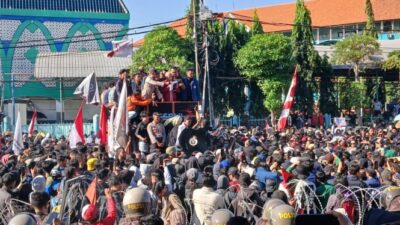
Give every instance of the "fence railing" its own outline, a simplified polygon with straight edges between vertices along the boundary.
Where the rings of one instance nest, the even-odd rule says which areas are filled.
[[[64,124],[66,123],[62,124],[38,124],[35,126],[35,130],[46,133],[51,133],[49,134],[53,135],[58,138],[62,136],[68,137],[69,134],[73,123]],[[93,131],[93,123],[84,123],[83,126],[84,130],[84,134],[91,134],[89,133]],[[22,129],[23,132],[27,132],[28,128],[28,125],[24,125],[23,124]]]
[[[265,123],[266,119],[265,118],[257,119],[245,119],[238,117],[236,118],[224,118],[219,120],[220,124],[222,124],[231,127],[237,127],[242,126],[253,127],[260,126],[264,127],[266,122]]]

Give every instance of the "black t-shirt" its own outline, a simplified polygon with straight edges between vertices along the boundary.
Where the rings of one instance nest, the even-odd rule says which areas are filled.
[[[148,139],[149,136],[147,130],[147,124],[145,124],[142,122],[140,122],[137,127],[136,130],[136,135],[139,135],[147,139]]]
[[[364,225],[376,225],[389,224],[395,222],[400,221],[400,212],[391,212],[381,209],[377,209],[373,208],[367,212],[365,217],[364,220]]]

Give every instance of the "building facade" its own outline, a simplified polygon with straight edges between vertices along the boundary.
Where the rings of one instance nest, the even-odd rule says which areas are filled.
[[[59,121],[61,110],[64,104],[70,109],[78,108],[79,102],[74,100],[72,92],[82,79],[55,78],[41,79],[35,79],[34,74],[35,63],[38,53],[76,52],[86,52],[112,49],[112,40],[120,40],[126,37],[129,26],[129,13],[122,0],[4,0],[0,0],[0,70],[3,82],[2,98],[5,102],[4,113],[12,118],[15,109],[11,110],[11,100],[14,99],[23,119],[23,125],[26,121],[27,112],[35,109],[43,113],[48,121]],[[87,114],[85,119],[89,119],[98,108],[94,108]],[[71,114],[64,117],[67,121],[72,120],[75,115]],[[110,74],[110,78],[116,75],[117,70],[115,74]],[[81,74],[82,78],[89,74]],[[69,102],[63,104],[63,99]]]

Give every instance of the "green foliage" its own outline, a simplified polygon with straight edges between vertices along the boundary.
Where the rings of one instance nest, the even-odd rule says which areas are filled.
[[[379,51],[379,44],[375,38],[369,36],[361,35],[353,35],[335,44],[335,50],[333,56],[333,62],[340,64],[351,64],[355,74],[356,81],[358,81],[358,77],[360,70],[359,66],[367,57],[371,56]]]
[[[264,33],[262,24],[261,23],[256,10],[254,10],[253,18],[253,22],[250,30],[251,37],[252,36],[259,34],[263,34]]]
[[[258,84],[264,95],[264,104],[267,109],[271,112],[278,112],[282,107],[282,91],[287,90],[289,85],[288,84],[288,79],[270,78],[268,79],[259,81],[259,83]]]
[[[331,65],[328,60],[328,58],[326,55],[322,58],[318,56],[318,63],[316,66],[316,70],[315,74],[320,76],[320,83],[319,88],[320,98],[319,103],[320,101],[320,111],[323,113],[328,113],[332,115],[336,115],[337,113],[337,108],[336,99],[334,95],[335,91],[334,89],[334,85],[332,81],[333,77],[333,69]]]
[[[373,8],[370,0],[366,0],[365,7],[365,13],[367,16],[367,21],[366,26],[364,32],[365,35],[368,36],[372,37],[376,39],[378,37],[375,24]]]
[[[312,77],[313,68],[316,52],[313,45],[314,41],[312,29],[312,23],[311,19],[310,12],[306,7],[303,0],[298,0],[296,6],[296,12],[294,24],[292,31],[291,39],[292,43],[293,51],[293,58],[298,65],[299,74],[305,78],[306,80],[310,81]]]
[[[386,70],[391,69],[400,69],[400,50],[396,50],[389,53],[388,56],[387,60],[383,63],[382,67]]]
[[[164,26],[156,28],[151,32],[146,35],[144,39],[144,43],[133,55],[133,63],[132,68],[136,69],[143,65],[146,70],[153,67],[160,70],[167,70],[174,66],[178,66],[184,69],[188,67],[192,66],[192,62],[188,60],[188,56],[190,55],[191,49],[187,42],[179,36],[176,30]]]
[[[264,95],[264,104],[270,112],[277,112],[282,105],[281,94],[283,90],[287,89],[291,79],[290,76],[294,66],[290,59],[291,51],[290,39],[281,34],[266,34],[262,35],[254,35],[245,46],[240,49],[234,60],[235,65],[239,69],[241,74],[252,80],[256,81],[261,90]]]
[[[312,22],[310,12],[306,7],[303,0],[297,0],[296,7],[296,11],[294,25],[292,31],[291,39],[292,45],[292,57],[295,62],[298,66],[299,79],[298,86],[296,93],[296,103],[298,103],[294,106],[302,110],[306,110],[311,112],[312,107],[313,103],[313,99],[312,95],[313,91],[317,91],[315,81],[313,80],[315,68],[318,58],[318,54],[314,48],[314,39],[312,29]]]
[[[340,109],[346,109],[366,107],[370,107],[371,103],[370,99],[365,95],[366,88],[364,84],[364,82],[352,82],[351,80],[347,79],[339,79],[339,83],[337,85],[338,91],[337,89],[337,94],[339,98]]]
[[[288,76],[289,71],[293,70],[293,64],[290,59],[291,53],[290,39],[281,34],[267,34],[265,35],[258,35],[251,37],[250,41],[245,46],[239,50],[238,54],[234,60],[236,66],[242,74],[252,80],[259,80],[271,78],[278,76]]]
[[[228,22],[225,26],[219,22],[207,23],[207,31],[210,37],[209,41],[210,45],[209,51],[210,57],[210,78],[211,86],[213,87],[212,94],[215,103],[218,102],[218,104],[214,104],[215,111],[221,115],[225,115],[232,108],[236,115],[243,114],[244,104],[245,104],[244,87],[246,83],[240,75],[239,71],[234,67],[233,59],[237,53],[248,40],[249,36],[245,26],[242,24],[232,20]],[[219,77],[225,77],[223,78],[217,78]]]

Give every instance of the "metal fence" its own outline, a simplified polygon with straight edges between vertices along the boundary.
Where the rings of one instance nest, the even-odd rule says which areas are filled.
[[[35,129],[41,132],[48,133],[58,138],[62,136],[68,137],[69,134],[73,123],[64,124],[66,123],[62,124],[36,124]],[[92,123],[85,123],[83,124],[84,132],[85,134],[89,134],[94,130],[93,125]],[[23,132],[27,132],[28,128],[28,125],[24,125],[23,124],[22,129]]]
[[[220,124],[222,124],[231,127],[237,127],[241,126],[252,127],[261,126],[265,126],[266,120],[265,118],[257,119],[245,119],[238,117],[236,118],[224,118],[219,120]]]

